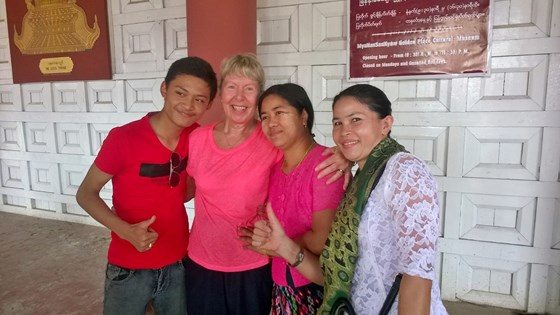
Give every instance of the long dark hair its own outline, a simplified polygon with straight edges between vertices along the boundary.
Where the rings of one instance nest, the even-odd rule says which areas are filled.
[[[258,110],[260,115],[262,107],[262,103],[265,98],[270,95],[276,95],[286,100],[291,106],[295,108],[300,116],[304,111],[308,114],[306,126],[310,134],[313,135],[312,130],[314,119],[314,112],[312,104],[304,88],[294,83],[286,83],[274,85],[265,90],[258,100]]]
[[[334,98],[332,107],[333,109],[337,101],[342,97],[348,96],[353,97],[360,102],[364,104],[372,111],[377,113],[381,119],[385,118],[387,116],[392,114],[391,103],[384,92],[378,88],[374,86],[367,84],[356,84],[342,91]]]

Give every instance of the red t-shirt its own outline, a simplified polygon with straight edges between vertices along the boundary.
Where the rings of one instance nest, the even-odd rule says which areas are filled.
[[[149,114],[141,119],[111,130],[106,138],[94,163],[101,171],[113,175],[112,180],[113,194],[112,198],[113,206],[118,216],[126,222],[135,223],[146,220],[155,214],[156,220],[150,227],[158,233],[159,237],[150,250],[143,252],[137,251],[132,244],[111,233],[112,237],[108,252],[108,262],[129,269],[144,269],[159,268],[177,261],[186,256],[188,241],[188,220],[184,204],[184,197],[186,189],[186,166],[188,150],[188,137],[191,131],[198,127],[198,123],[186,128],[182,132],[175,152],[180,156],[182,163],[173,170],[180,175],[180,183],[172,188],[169,183],[171,151],[160,142],[150,125]]]

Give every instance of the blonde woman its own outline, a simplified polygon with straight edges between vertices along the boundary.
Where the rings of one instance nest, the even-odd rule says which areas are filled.
[[[196,183],[195,202],[195,215],[189,241],[187,267],[187,310],[189,314],[269,314],[272,288],[269,256],[245,249],[245,243],[238,238],[238,227],[254,217],[258,207],[267,200],[270,173],[273,165],[282,158],[282,153],[266,137],[257,118],[257,102],[264,85],[264,70],[253,54],[241,54],[225,59],[221,66],[221,77],[219,87],[219,95],[225,115],[225,120],[198,128],[191,134],[189,145],[189,158],[187,171]],[[334,155],[335,164],[326,160],[322,173],[330,173],[334,170],[347,168],[349,162],[339,155]],[[342,172],[334,172],[334,179],[340,177]]]

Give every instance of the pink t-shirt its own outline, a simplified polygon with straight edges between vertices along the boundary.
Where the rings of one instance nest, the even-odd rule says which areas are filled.
[[[299,165],[290,174],[284,174],[281,169],[282,161],[278,162],[273,168],[270,179],[269,200],[287,235],[292,239],[302,235],[311,230],[312,226],[313,213],[326,209],[336,209],[344,193],[343,185],[344,181],[343,177],[331,184],[325,184],[328,178],[317,179],[317,174],[314,170],[316,166],[329,156],[322,156],[322,152],[327,148],[317,144]],[[290,268],[294,285],[297,287],[311,283],[294,268],[289,267],[284,259],[279,257],[274,257],[272,263],[272,271],[273,279],[278,285],[287,286],[286,275],[286,267]]]
[[[257,206],[266,202],[271,168],[281,158],[282,153],[271,144],[262,131],[260,122],[246,141],[235,148],[226,150],[217,147],[212,133],[216,123],[196,129],[190,136],[189,157],[187,171],[196,181],[195,206],[195,214],[189,240],[188,255],[194,261],[207,269],[224,272],[234,272],[250,270],[266,265],[269,261],[267,257],[243,248],[244,243],[238,239],[237,227],[255,216]]]

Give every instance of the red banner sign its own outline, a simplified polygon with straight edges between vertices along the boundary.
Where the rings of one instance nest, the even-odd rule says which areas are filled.
[[[349,79],[366,78],[427,75],[455,75],[460,74],[485,75],[488,71],[489,48],[489,0],[464,1],[434,0],[350,0],[349,21]]]

